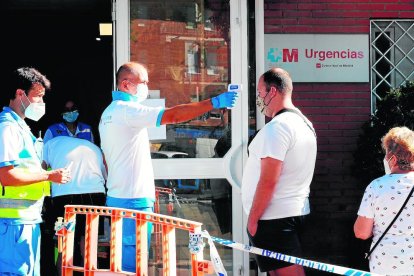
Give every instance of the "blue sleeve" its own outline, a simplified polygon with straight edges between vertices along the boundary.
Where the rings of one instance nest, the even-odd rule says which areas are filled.
[[[161,126],[161,122],[163,115],[165,111],[165,109],[164,109],[160,110],[160,111],[158,115],[156,125],[157,127]]]
[[[47,141],[48,142],[51,138],[52,140],[53,136],[51,130],[48,128],[45,133],[43,140],[43,141],[45,145]]]
[[[10,161],[0,162],[0,169],[1,167],[14,166],[18,166],[20,162],[17,160],[12,160],[14,161]]]

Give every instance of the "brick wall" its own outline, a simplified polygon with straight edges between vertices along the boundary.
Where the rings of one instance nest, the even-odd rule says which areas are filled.
[[[311,199],[312,213],[310,217],[310,224],[304,242],[306,254],[319,260],[325,260],[363,268],[362,260],[355,256],[357,251],[361,251],[361,245],[353,236],[352,227],[364,188],[369,183],[361,183],[350,175],[356,143],[362,124],[369,118],[370,110],[370,83],[295,83],[294,88],[294,102],[314,123],[318,136],[318,154],[315,175],[311,188]],[[410,19],[414,18],[414,0],[408,0],[344,0],[340,1],[326,0],[296,0],[272,1],[264,0],[264,28],[266,34],[370,34],[370,19]]]

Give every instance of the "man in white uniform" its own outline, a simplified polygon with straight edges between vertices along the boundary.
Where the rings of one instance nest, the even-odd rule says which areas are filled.
[[[316,135],[311,123],[293,104],[291,99],[293,87],[291,78],[287,72],[279,68],[274,68],[261,75],[258,84],[258,90],[257,103],[262,112],[268,117],[273,118],[257,134],[249,146],[249,157],[246,163],[242,183],[242,200],[244,209],[248,217],[247,228],[250,241],[253,246],[289,255],[296,256],[301,253],[299,234],[305,216],[310,212],[308,198],[315,165],[317,147],[316,142]],[[267,272],[271,275],[304,275],[303,267],[269,258],[255,255],[261,272]]]
[[[155,200],[155,188],[154,179],[147,128],[168,124],[184,122],[199,116],[215,108],[225,108],[234,106],[239,95],[235,92],[225,92],[213,98],[198,102],[180,105],[171,108],[155,107],[146,107],[139,103],[148,97],[148,74],[146,68],[140,64],[132,62],[121,65],[116,76],[118,90],[112,92],[113,101],[103,112],[99,126],[102,148],[108,165],[107,198],[107,206],[125,208],[152,212]],[[135,253],[135,222],[127,219],[123,222],[123,239],[122,270],[136,272]]]
[[[64,217],[64,206],[69,204],[76,205],[85,205],[104,206],[106,201],[105,190],[105,181],[107,174],[101,150],[91,142],[85,139],[66,136],[58,136],[47,141],[44,146],[43,155],[43,167],[58,168],[64,167],[70,169],[71,179],[66,185],[62,185],[52,182],[52,193],[51,203],[45,215],[45,227],[42,237],[49,247],[43,251],[41,263],[43,271],[51,275],[55,272],[54,259],[53,245],[54,229],[54,224],[58,217]],[[75,238],[75,265],[82,265],[83,246],[85,223],[85,216],[78,216],[76,221]],[[103,232],[103,218],[100,224],[100,231]]]

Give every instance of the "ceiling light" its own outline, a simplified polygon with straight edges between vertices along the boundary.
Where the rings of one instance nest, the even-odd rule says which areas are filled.
[[[99,28],[100,36],[112,36],[112,23],[99,23]]]

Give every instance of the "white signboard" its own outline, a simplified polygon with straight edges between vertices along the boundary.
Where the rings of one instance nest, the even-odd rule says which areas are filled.
[[[265,34],[264,42],[265,48],[265,70],[275,67],[279,67],[288,71],[292,78],[293,82],[369,82],[369,46],[368,35],[364,35],[355,34],[351,35],[315,34],[306,35],[302,34]]]
[[[162,126],[148,128],[148,135],[150,140],[161,140],[166,139],[166,125],[160,125]],[[142,105],[153,107],[159,107],[161,106],[165,108],[165,99],[147,99],[141,102]]]

